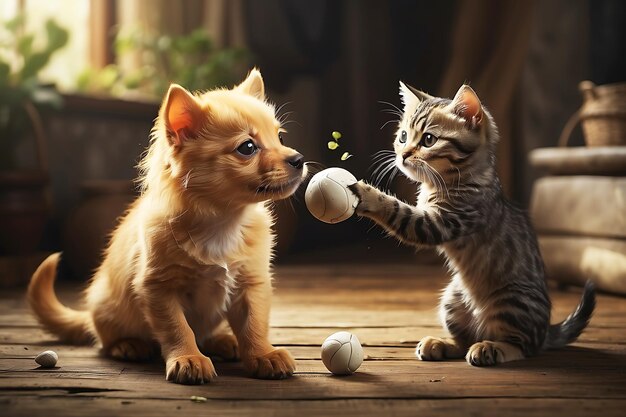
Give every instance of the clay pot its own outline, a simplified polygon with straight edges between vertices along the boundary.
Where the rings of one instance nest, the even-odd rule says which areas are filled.
[[[574,128],[580,123],[583,131],[586,145],[591,147],[602,146],[626,146],[626,83],[609,84],[597,86],[591,81],[584,81],[579,84],[579,89],[583,97],[583,105],[568,121],[559,140],[560,147],[566,145]]]
[[[0,252],[9,255],[24,255],[33,253],[41,241],[48,214],[48,205],[46,195],[46,189],[48,182],[48,177],[43,171],[9,171],[0,173]]]

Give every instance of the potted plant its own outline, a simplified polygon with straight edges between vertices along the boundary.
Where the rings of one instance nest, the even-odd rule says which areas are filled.
[[[77,90],[84,93],[99,94],[103,93],[133,99],[159,101],[173,81],[192,91],[209,89],[219,86],[229,85],[240,79],[247,69],[248,53],[244,48],[217,48],[205,29],[197,29],[188,34],[182,35],[157,34],[133,28],[118,32],[115,41],[115,51],[118,62],[130,59],[135,64],[130,67],[123,64],[111,64],[101,69],[87,69],[77,79]]]
[[[39,244],[47,216],[48,206],[46,191],[48,182],[47,165],[45,150],[45,130],[42,123],[40,112],[45,109],[57,109],[62,105],[61,97],[54,86],[43,84],[38,77],[42,69],[46,67],[51,57],[68,42],[68,32],[52,20],[48,20],[45,25],[45,42],[41,45],[37,44],[36,35],[25,30],[25,17],[21,15],[1,25],[2,39],[0,46],[0,253],[11,254],[25,254],[33,252]],[[35,143],[37,168],[26,169],[17,156],[18,145],[29,137],[34,137]]]

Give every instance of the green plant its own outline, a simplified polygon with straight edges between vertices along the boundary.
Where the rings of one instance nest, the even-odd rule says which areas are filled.
[[[32,129],[32,109],[39,110],[47,108],[59,108],[62,104],[62,99],[54,86],[43,84],[38,77],[41,70],[46,67],[52,56],[67,43],[69,36],[68,32],[51,19],[45,23],[45,31],[46,35],[44,45],[38,45],[35,34],[27,32],[25,28],[25,18],[22,14],[13,19],[5,22],[0,27],[0,86],[0,169],[10,169],[15,168],[14,149],[21,138]]]
[[[204,29],[198,29],[187,35],[173,36],[152,34],[135,29],[118,33],[115,43],[115,49],[118,62],[131,55],[136,61],[135,68],[129,70],[124,65],[113,64],[99,70],[89,69],[81,75],[77,83],[79,91],[95,93],[106,92],[115,95],[123,95],[128,92],[138,92],[152,98],[159,98],[166,92],[170,82],[176,82],[191,90],[204,90],[233,83],[241,77],[248,55],[247,50],[240,48],[216,48],[209,34]]]

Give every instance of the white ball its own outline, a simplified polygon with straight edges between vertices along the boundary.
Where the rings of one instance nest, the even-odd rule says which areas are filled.
[[[36,357],[35,360],[36,363],[45,368],[50,368],[55,367],[58,360],[58,356],[57,353],[51,350],[50,350],[39,353]]]
[[[311,214],[319,220],[328,223],[337,223],[345,220],[352,216],[358,203],[358,198],[346,187],[357,182],[357,180],[351,173],[344,169],[335,167],[324,170],[314,175],[307,187],[305,194],[305,202]]]
[[[340,331],[329,336],[322,345],[322,350],[321,354],[323,363],[330,372],[337,375],[347,375],[353,373],[359,368],[363,361],[364,355],[362,347],[357,336],[345,331]]]

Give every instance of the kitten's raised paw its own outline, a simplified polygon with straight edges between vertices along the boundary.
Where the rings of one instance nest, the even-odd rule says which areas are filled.
[[[438,338],[428,336],[421,339],[416,348],[415,354],[420,360],[427,361],[434,361],[443,360],[445,357],[445,344],[443,340]]]
[[[111,357],[116,359],[132,361],[148,361],[156,356],[156,350],[152,343],[140,339],[128,338],[119,340],[110,345],[106,350],[106,354]]]
[[[251,358],[244,360],[244,366],[254,377],[262,379],[283,379],[293,375],[295,368],[295,362],[292,356],[287,350],[281,348],[277,348],[268,353],[261,356]]]
[[[484,341],[473,344],[469,349],[466,356],[466,359],[469,364],[475,366],[492,366],[504,362],[504,352],[498,347],[496,343],[489,341]]]
[[[365,214],[371,212],[373,209],[372,203],[370,201],[370,196],[375,193],[375,189],[371,186],[362,181],[357,181],[359,182],[349,185],[348,187],[357,197],[359,200],[356,210],[357,214]]]
[[[235,336],[229,333],[225,333],[212,336],[206,340],[201,349],[202,352],[207,355],[214,355],[228,361],[235,361],[239,359],[239,349],[237,340]]]
[[[210,359],[201,355],[184,355],[167,360],[166,367],[166,380],[180,384],[196,385],[209,382],[217,375],[213,365]]]

